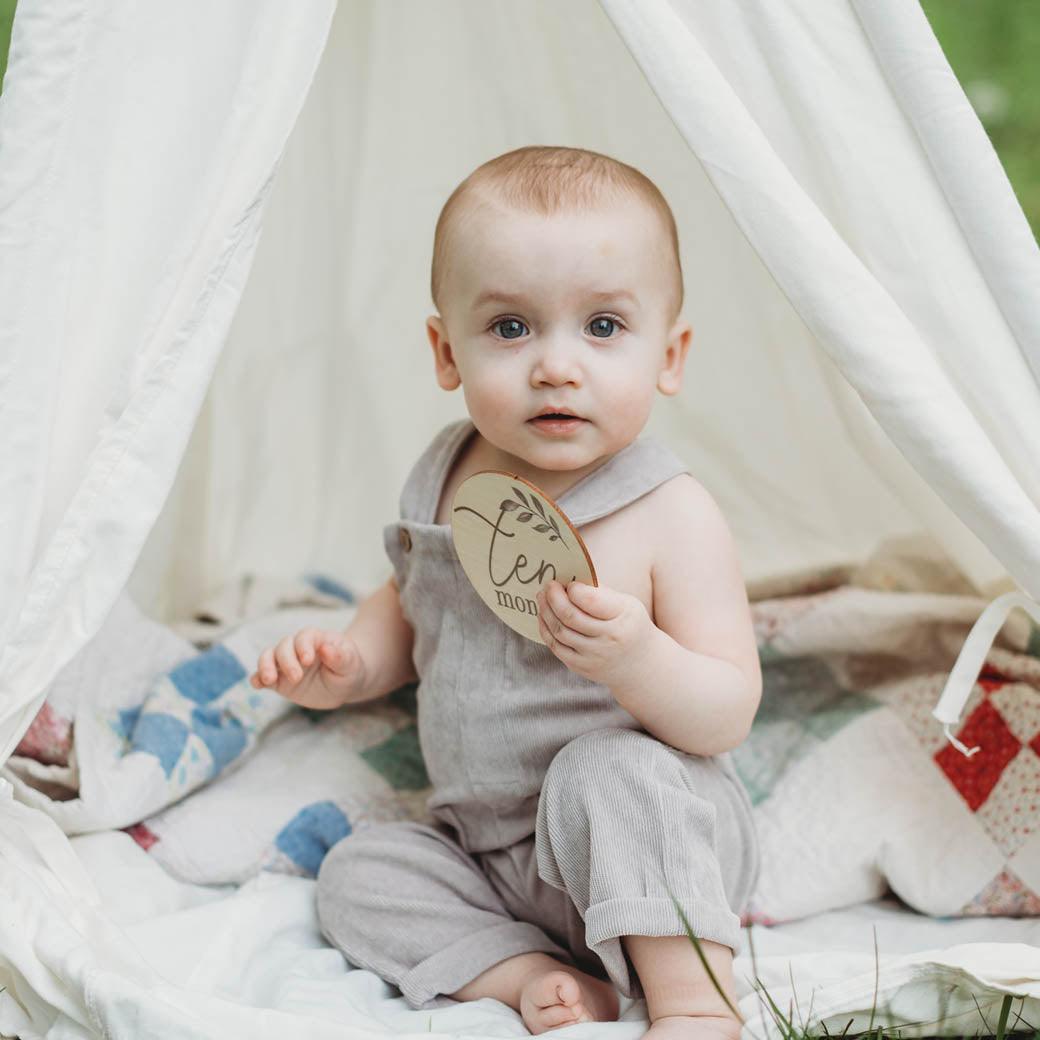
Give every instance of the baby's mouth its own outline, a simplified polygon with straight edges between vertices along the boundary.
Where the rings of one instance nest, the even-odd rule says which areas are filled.
[[[573,429],[587,420],[577,416],[565,413],[546,413],[546,414],[533,417],[527,422],[540,428],[560,430]]]
[[[566,420],[582,420],[581,416],[563,409],[558,411],[545,409],[531,418],[527,421],[534,421],[544,419],[550,419],[559,421]]]

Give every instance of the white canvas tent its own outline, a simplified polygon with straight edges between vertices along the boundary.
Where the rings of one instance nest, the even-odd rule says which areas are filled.
[[[927,531],[987,596],[1016,591],[1002,609],[1040,596],[1040,256],[1001,167],[919,9],[896,0],[619,0],[515,3],[462,0],[312,0],[304,5],[248,0],[173,5],[19,0],[0,119],[0,761],[15,748],[52,680],[98,630],[124,586],[157,618],[175,618],[222,581],[250,569],[295,573],[304,565],[327,566],[369,587],[389,571],[379,539],[412,458],[463,402],[436,389],[423,336],[433,222],[450,189],[479,162],[525,142],[591,147],[635,164],[659,184],[677,215],[694,341],[681,397],[659,402],[650,427],[671,443],[720,502],[738,539],[747,579],[864,555],[888,533]],[[314,1021],[180,988],[174,964],[132,956],[78,857],[52,823],[9,799],[0,797],[0,891],[27,915],[0,932],[0,984],[38,1001],[23,1010],[41,1035],[155,1035],[322,1035]],[[137,924],[135,938],[158,957],[162,944]],[[21,929],[31,916],[52,926],[30,934]]]

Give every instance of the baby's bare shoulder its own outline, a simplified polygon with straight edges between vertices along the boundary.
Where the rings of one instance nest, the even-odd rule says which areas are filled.
[[[682,472],[670,478],[655,488],[643,498],[647,511],[666,525],[678,516],[687,519],[696,519],[702,514],[711,512],[712,506],[718,508],[713,498],[704,485],[688,472]]]
[[[660,575],[673,566],[688,567],[692,549],[702,559],[712,552],[730,555],[735,554],[735,546],[728,522],[719,504],[707,488],[690,473],[684,472],[666,481],[645,497],[642,522],[649,525],[654,549],[653,570]]]
[[[692,541],[705,545],[724,540],[728,532],[721,510],[707,489],[687,471],[668,479],[613,515],[611,526],[614,539],[632,553],[636,544],[649,549],[644,560],[648,574],[667,568],[674,557],[683,553]]]

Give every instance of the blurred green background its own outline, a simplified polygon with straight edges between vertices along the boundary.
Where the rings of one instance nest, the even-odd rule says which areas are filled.
[[[922,0],[922,6],[951,64],[992,140],[1035,235],[1040,235],[1040,0]],[[0,0],[0,90],[2,85],[16,0]]]
[[[16,0],[0,0],[0,89],[2,89],[2,82],[6,64],[10,35]]]
[[[1040,235],[1040,3],[1035,0],[923,0],[922,6],[951,65],[991,139],[1036,237]]]

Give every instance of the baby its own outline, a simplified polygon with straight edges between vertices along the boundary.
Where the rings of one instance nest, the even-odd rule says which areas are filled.
[[[659,190],[638,170],[597,153],[575,148],[526,147],[480,165],[449,197],[436,224],[431,291],[437,312],[426,325],[440,388],[463,388],[468,418],[442,428],[414,465],[401,494],[401,519],[383,530],[395,574],[363,602],[346,633],[305,629],[263,652],[251,681],[310,708],[330,708],[374,699],[418,678],[419,737],[433,789],[428,805],[433,822],[380,823],[350,834],[328,852],[318,877],[318,913],[324,935],[352,961],[398,986],[413,1009],[490,996],[517,1010],[533,1035],[577,1022],[617,1020],[620,993],[647,1002],[651,1036],[739,1036],[732,963],[742,912],[758,878],[759,856],[749,801],[728,755],[748,734],[761,695],[761,674],[750,612],[734,542],[715,500],[666,446],[641,434],[657,392],[677,394],[693,330],[680,316],[683,288],[674,218]],[[470,587],[452,546],[450,520],[454,492],[469,475],[488,468],[519,474],[557,501],[587,544],[600,584],[547,582],[537,594],[541,645],[501,622]],[[721,997],[687,935],[671,895],[681,907],[726,998]]]

